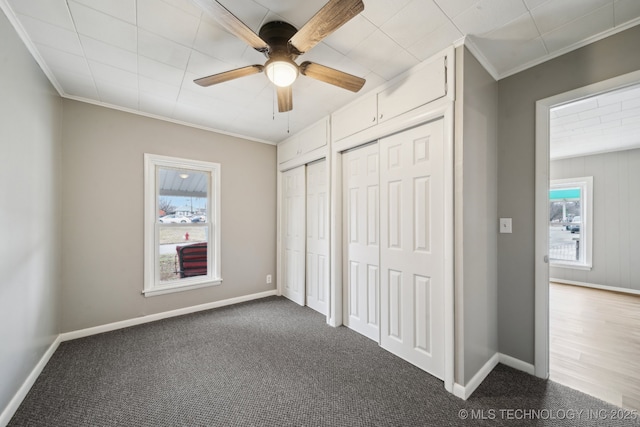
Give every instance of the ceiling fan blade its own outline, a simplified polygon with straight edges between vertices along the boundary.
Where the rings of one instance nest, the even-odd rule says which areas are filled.
[[[277,91],[278,109],[279,112],[286,112],[292,110],[293,106],[292,99],[292,86],[286,87],[277,87]]]
[[[314,15],[289,41],[290,45],[295,49],[297,54],[301,54],[308,51],[323,39],[343,25],[365,9],[362,0],[330,0],[327,4]]]
[[[228,71],[201,78],[194,80],[194,84],[195,83],[201,86],[206,87],[238,78],[247,76],[255,74],[262,72],[264,67],[261,65],[253,65]]]
[[[362,88],[366,81],[365,79],[328,67],[307,61],[301,64],[299,68],[301,74],[354,92],[358,92]]]
[[[220,3],[213,0],[191,0],[220,23],[224,28],[237,37],[242,40],[255,49],[262,52],[266,52],[269,48],[268,44]]]

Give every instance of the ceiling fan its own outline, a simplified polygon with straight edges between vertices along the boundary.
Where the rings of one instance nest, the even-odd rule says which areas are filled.
[[[325,66],[307,60],[299,65],[295,62],[296,58],[308,51],[330,34],[364,10],[363,0],[329,0],[299,31],[290,23],[275,21],[264,24],[256,34],[221,4],[214,0],[192,0],[197,4],[231,33],[267,57],[265,65],[252,65],[193,80],[197,84],[204,87],[259,73],[264,71],[270,81],[276,85],[279,112],[291,111],[293,107],[291,86],[299,74],[355,92],[359,91],[365,83],[365,79]]]

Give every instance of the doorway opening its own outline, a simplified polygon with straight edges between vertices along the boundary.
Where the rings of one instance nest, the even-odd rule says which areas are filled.
[[[640,210],[640,140],[637,136],[640,124],[640,71],[538,101],[536,108],[536,332],[535,367],[537,376],[554,380],[620,406],[632,409],[640,409],[640,391],[636,386],[640,379],[626,371],[636,363],[640,339],[635,343],[633,330],[640,329],[640,316],[622,308],[635,303],[636,294],[640,295],[640,268],[631,261],[635,243],[640,237],[640,226],[625,226]],[[606,329],[613,321],[615,325],[613,330]]]

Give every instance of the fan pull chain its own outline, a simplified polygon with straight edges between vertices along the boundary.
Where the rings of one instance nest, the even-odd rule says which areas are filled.
[[[287,112],[287,134],[291,133],[290,132],[290,112]]]

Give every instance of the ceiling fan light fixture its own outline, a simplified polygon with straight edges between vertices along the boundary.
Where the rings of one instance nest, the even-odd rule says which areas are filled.
[[[287,58],[279,57],[270,59],[265,65],[264,70],[268,79],[277,86],[282,87],[288,87],[295,81],[299,73],[297,64],[293,61]]]

